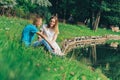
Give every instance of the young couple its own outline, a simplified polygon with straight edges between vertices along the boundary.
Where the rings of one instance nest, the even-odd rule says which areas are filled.
[[[29,46],[30,46],[33,39],[34,39],[34,35],[37,34],[39,38],[38,41],[35,42],[31,45],[35,47],[41,46],[41,45],[45,47],[45,49],[54,54],[57,55],[63,56],[64,54],[62,53],[60,48],[56,42],[57,37],[59,33],[58,24],[58,18],[56,16],[52,16],[50,19],[48,24],[46,24],[42,25],[43,26],[40,28],[40,32],[37,28],[37,27],[42,26],[41,25],[42,23],[42,19],[41,17],[37,17],[33,20],[33,24],[30,24],[26,26],[23,30],[21,40],[22,44],[23,44],[28,47]]]

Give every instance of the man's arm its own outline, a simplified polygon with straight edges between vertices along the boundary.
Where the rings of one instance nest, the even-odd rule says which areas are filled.
[[[45,40],[46,40],[53,50],[54,50],[54,49],[50,42],[46,37],[47,36],[45,36],[39,32],[35,33],[37,34],[43,38]]]

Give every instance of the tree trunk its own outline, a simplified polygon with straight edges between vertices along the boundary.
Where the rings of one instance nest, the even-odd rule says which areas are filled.
[[[8,12],[6,12],[8,17],[12,16],[11,15],[11,8],[9,6],[7,11]]]
[[[90,12],[92,13],[90,19],[90,25],[89,25],[91,30],[93,30],[93,26],[94,18],[94,11]]]
[[[100,19],[101,12],[99,11],[96,16],[96,18],[94,22],[92,23],[94,23],[93,26],[93,30],[96,31],[98,27]]]
[[[64,11],[64,16],[63,23],[66,23],[66,18],[65,20],[66,14],[66,8]]]
[[[90,28],[95,31],[97,30],[99,24],[101,12],[99,11],[95,17],[94,11],[92,11],[92,15],[90,19]]]
[[[4,15],[5,10],[3,6],[2,9],[2,15]]]

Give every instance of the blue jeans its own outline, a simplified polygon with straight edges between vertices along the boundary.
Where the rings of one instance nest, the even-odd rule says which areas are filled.
[[[44,46],[47,51],[53,52],[53,50],[49,44],[43,39],[40,41],[36,41],[33,45],[34,47],[43,46]]]

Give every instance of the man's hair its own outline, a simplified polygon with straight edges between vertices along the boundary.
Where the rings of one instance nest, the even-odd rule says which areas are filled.
[[[41,18],[42,20],[42,16],[38,16],[38,14],[33,20],[33,24],[37,24],[35,23],[40,20]]]

